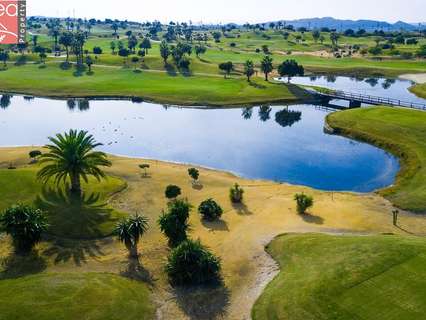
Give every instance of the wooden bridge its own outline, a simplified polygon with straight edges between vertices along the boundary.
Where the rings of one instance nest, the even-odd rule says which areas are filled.
[[[324,91],[318,91],[313,89],[307,90],[321,101],[328,103],[334,99],[344,100],[349,101],[349,108],[356,108],[361,107],[361,104],[378,105],[384,105],[424,110],[426,111],[426,103],[410,102],[397,99],[389,98],[360,94],[341,91],[330,90]]]

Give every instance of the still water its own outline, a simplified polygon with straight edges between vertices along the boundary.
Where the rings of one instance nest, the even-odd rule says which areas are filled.
[[[369,77],[365,78],[361,77],[346,77],[329,75],[330,76],[297,77],[292,79],[292,83],[306,85],[311,85],[360,94],[390,98],[416,103],[426,104],[426,100],[418,97],[407,90],[413,85],[413,82],[407,80],[391,79]],[[287,79],[283,79],[283,81],[287,81]]]
[[[397,160],[385,152],[373,146],[323,132],[324,119],[329,111],[310,105],[259,107],[239,109],[197,109],[170,107],[149,103],[133,103],[129,101],[67,101],[33,98],[2,96],[0,106],[0,146],[33,145],[42,145],[48,142],[47,137],[73,128],[88,130],[96,139],[105,144],[100,148],[106,152],[119,155],[157,159],[194,164],[232,172],[247,178],[258,178],[305,185],[326,190],[346,190],[368,192],[392,184],[399,167]]]

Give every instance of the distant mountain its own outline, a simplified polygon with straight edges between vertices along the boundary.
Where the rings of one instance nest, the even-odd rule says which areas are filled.
[[[384,21],[366,20],[343,20],[337,19],[330,17],[326,17],[322,18],[316,18],[293,20],[280,20],[288,25],[292,25],[296,28],[304,27],[312,29],[315,28],[321,28],[326,27],[331,29],[335,29],[339,31],[343,31],[347,29],[352,29],[356,30],[360,29],[364,29],[368,31],[380,30],[389,31],[398,31],[402,30],[407,31],[413,31],[419,29],[419,24],[412,24],[400,21],[392,24]],[[423,24],[422,28],[426,27]]]

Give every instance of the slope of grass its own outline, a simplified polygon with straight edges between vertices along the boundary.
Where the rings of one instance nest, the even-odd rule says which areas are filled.
[[[419,97],[426,99],[426,83],[422,83],[424,84],[417,84],[411,87],[410,90],[413,93]]]
[[[169,73],[156,71],[152,72],[144,71],[136,73],[131,69],[126,69],[114,67],[94,67],[94,75],[73,76],[73,70],[62,71],[57,64],[49,64],[47,68],[41,70],[35,65],[29,65],[18,67],[13,67],[0,73],[0,81],[2,85],[2,90],[37,95],[59,97],[131,97],[135,96],[160,102],[187,105],[215,105],[219,106],[241,104],[252,104],[264,102],[294,102],[301,98],[306,97],[306,93],[296,86],[292,85],[269,83],[259,79],[250,84],[243,78],[224,79],[218,75],[212,76],[191,76],[173,72]]]
[[[20,202],[25,203],[34,204],[48,212],[50,226],[49,233],[62,237],[73,238],[80,238],[84,239],[102,237],[110,235],[118,219],[126,214],[112,209],[107,203],[110,195],[124,188],[126,184],[121,180],[116,178],[110,177],[106,180],[99,183],[95,180],[90,180],[89,184],[83,183],[84,194],[80,196],[71,195],[62,188],[51,185],[44,186],[36,178],[36,174],[38,167],[34,165],[13,170],[0,169],[0,192],[2,199],[0,202],[0,212],[9,206]]]
[[[394,185],[386,189],[380,191],[380,193],[394,203],[398,207],[420,213],[426,213],[426,112],[398,108],[380,107],[363,108],[334,113],[328,116],[327,121],[330,126],[336,129],[336,132],[351,137],[369,142],[390,151],[401,159],[401,169]]]
[[[83,319],[87,320],[144,319],[153,319],[154,311],[153,307],[149,300],[149,291],[146,285],[140,282],[130,280],[113,274],[91,273],[49,273],[13,279],[5,279],[0,281],[0,320],[24,320],[28,319],[47,320],[66,320]]]
[[[418,320],[422,319],[426,311],[424,300],[426,293],[426,243],[425,238],[414,238],[394,236],[334,236],[314,234],[298,235],[291,234],[278,237],[267,247],[267,251],[280,263],[281,272],[267,287],[254,306],[252,313],[254,319],[289,319],[296,320],[347,319]]]

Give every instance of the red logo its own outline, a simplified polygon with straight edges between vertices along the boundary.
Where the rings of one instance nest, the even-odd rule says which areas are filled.
[[[0,44],[12,44],[25,43],[26,25],[26,5],[25,1],[17,0],[0,0]]]

